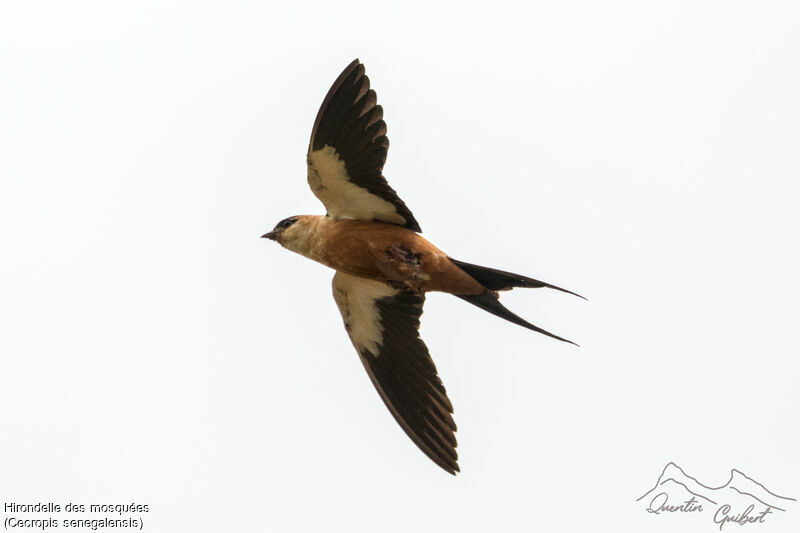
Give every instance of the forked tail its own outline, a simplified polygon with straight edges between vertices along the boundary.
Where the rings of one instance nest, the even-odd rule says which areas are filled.
[[[515,287],[544,288],[550,288],[577,296],[585,300],[583,296],[563,288],[524,276],[499,270],[458,261],[450,258],[451,261],[472,277],[487,289],[484,293],[477,295],[455,295],[460,298],[484,310],[513,323],[562,341],[578,346],[577,344],[547,331],[528,322],[512,312],[500,303],[498,296],[495,291],[509,290]]]
[[[499,291],[506,290],[517,287],[524,288],[550,288],[577,296],[585,300],[587,299],[576,293],[554,285],[521,275],[468,263],[449,258],[451,262],[455,264],[471,276],[485,287],[491,291]]]
[[[549,332],[530,323],[520,317],[509,310],[501,304],[496,294],[488,290],[481,295],[455,295],[460,298],[484,310],[513,323],[543,334],[558,340],[578,346],[578,344]]]

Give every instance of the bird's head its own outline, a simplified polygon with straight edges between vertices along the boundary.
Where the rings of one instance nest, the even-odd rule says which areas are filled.
[[[288,241],[290,241],[293,233],[292,228],[302,217],[300,216],[293,216],[284,219],[277,223],[273,230],[263,235],[262,238],[267,238],[275,241],[283,245]]]
[[[309,215],[299,215],[284,219],[277,223],[273,230],[263,235],[262,238],[267,238],[275,241],[285,248],[290,250],[307,256],[315,237],[317,228],[319,221],[325,217]]]

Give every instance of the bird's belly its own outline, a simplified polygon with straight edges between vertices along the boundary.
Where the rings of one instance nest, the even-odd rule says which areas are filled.
[[[419,292],[430,291],[441,291],[459,294],[477,294],[485,290],[475,280],[452,263],[444,253],[418,234],[399,226],[377,222],[341,220],[331,226],[331,230],[322,241],[324,245],[320,251],[318,260],[328,266],[344,273],[385,282],[398,288]]]

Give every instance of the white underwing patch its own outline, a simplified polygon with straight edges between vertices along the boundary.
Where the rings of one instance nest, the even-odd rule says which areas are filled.
[[[326,144],[323,148],[310,152],[307,159],[308,171],[308,182],[315,195],[322,201],[331,217],[338,218],[362,220],[379,220],[404,226],[407,222],[404,217],[397,213],[395,206],[390,202],[351,182],[344,162],[333,147]]]
[[[385,283],[352,276],[338,271],[333,279],[333,295],[344,321],[345,327],[356,349],[362,354],[365,349],[375,356],[378,356],[383,340],[383,328],[377,303],[380,299],[397,295],[400,291],[389,286]]]

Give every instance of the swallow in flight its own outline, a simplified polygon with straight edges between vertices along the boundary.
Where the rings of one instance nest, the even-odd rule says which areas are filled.
[[[434,462],[452,475],[458,471],[453,409],[430,355],[418,332],[426,291],[447,292],[513,323],[565,342],[571,342],[531,324],[500,304],[497,292],[517,287],[550,288],[580,296],[565,289],[521,275],[454,260],[420,235],[421,229],[413,214],[381,174],[389,146],[383,114],[362,64],[356,58],[336,79],[323,101],[314,123],[307,154],[307,182],[328,211],[325,216],[308,215],[292,216],[281,221],[264,237],[276,241],[283,247],[334,269],[333,295],[349,335],[372,382],[393,416],[416,445]]]

